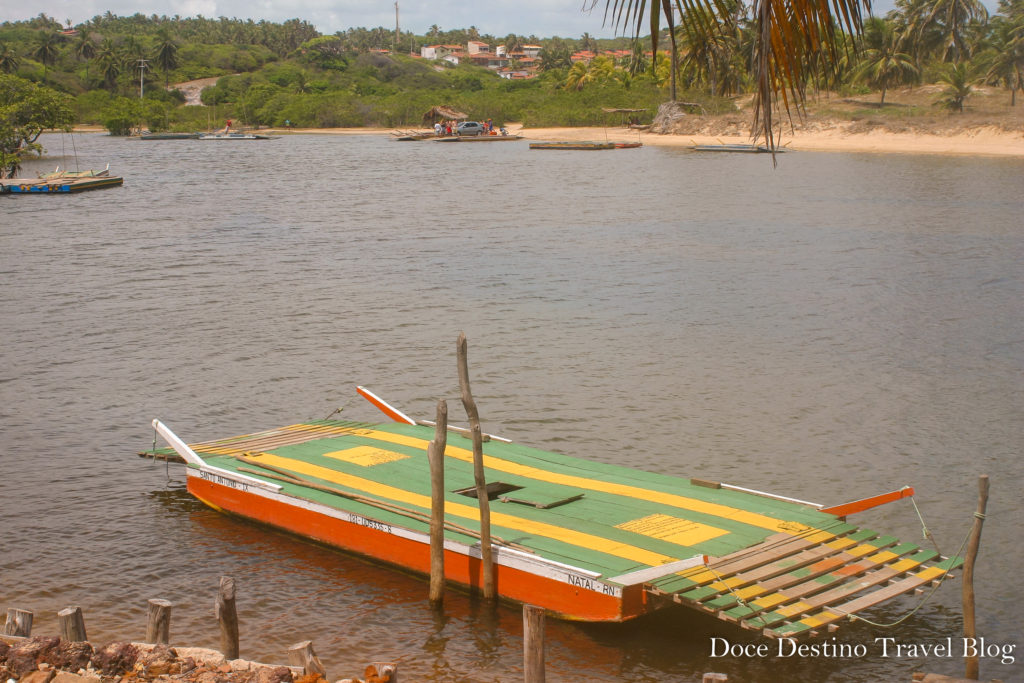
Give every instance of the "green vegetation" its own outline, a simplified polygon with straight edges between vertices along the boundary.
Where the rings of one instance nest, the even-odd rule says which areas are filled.
[[[886,91],[898,85],[942,82],[948,86],[939,104],[957,113],[970,106],[972,87],[982,83],[1007,90],[1012,105],[1024,83],[1024,0],[1001,0],[997,14],[990,18],[975,0],[900,0],[888,17],[868,20],[858,37],[859,23],[823,25],[817,16],[821,44],[802,44],[786,57],[792,64],[764,63],[752,6],[739,0],[670,0],[679,24],[662,27],[664,5],[612,18],[636,35],[612,39],[480,35],[474,28],[444,31],[435,25],[424,35],[360,27],[325,36],[298,18],[282,23],[222,18],[100,15],[72,29],[42,14],[30,20],[0,24],[0,71],[64,97],[77,123],[101,125],[120,135],[142,126],[154,131],[210,129],[230,118],[243,125],[314,127],[360,126],[419,127],[423,113],[439,103],[497,123],[518,121],[530,126],[602,125],[610,122],[602,107],[645,109],[648,122],[661,103],[673,97],[698,104],[708,113],[735,111],[734,98],[753,92],[759,117],[770,116],[764,90],[768,82],[801,95],[808,88],[846,93],[880,92],[879,103],[884,105]],[[464,45],[474,39],[517,53],[525,43],[543,47],[533,79],[507,80],[488,68],[418,58],[420,46],[442,44]],[[171,85],[201,78],[216,79],[200,96],[205,107],[185,106],[185,96]],[[572,59],[579,49],[606,53],[584,61]],[[807,0],[773,0],[817,12]],[[672,45],[672,51],[646,51],[651,37],[657,45]],[[784,79],[763,77],[781,69],[791,75]],[[4,120],[5,132],[21,125]]]
[[[26,157],[39,154],[42,148],[36,141],[44,130],[57,128],[68,129],[73,120],[70,97],[18,77],[0,73],[0,177],[13,177]]]

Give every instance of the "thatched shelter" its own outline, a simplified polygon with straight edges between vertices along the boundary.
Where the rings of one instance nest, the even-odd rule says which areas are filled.
[[[423,121],[431,124],[438,121],[447,120],[464,120],[468,118],[467,114],[458,111],[448,106],[435,106],[423,115]]]

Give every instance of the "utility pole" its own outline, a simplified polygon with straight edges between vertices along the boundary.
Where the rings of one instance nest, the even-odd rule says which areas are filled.
[[[145,71],[148,66],[148,60],[140,58],[138,61],[138,66],[140,70],[140,100],[143,99],[144,93],[144,75]]]
[[[400,37],[399,24],[399,5],[397,1],[395,3],[396,23],[395,36],[393,53],[397,54]]]

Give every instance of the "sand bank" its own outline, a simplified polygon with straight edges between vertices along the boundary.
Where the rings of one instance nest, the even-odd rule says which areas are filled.
[[[982,127],[954,133],[902,133],[880,130],[851,132],[849,124],[838,123],[830,127],[783,134],[780,144],[787,149],[808,151],[958,155],[1024,158],[1024,130],[1009,131],[995,127]],[[751,142],[747,135],[704,135],[696,134],[670,135],[656,134],[619,127],[530,128],[510,123],[508,130],[529,140],[546,141],[639,141],[648,146],[688,147],[697,144],[741,144]],[[277,135],[305,134],[360,135],[391,136],[395,129],[366,127],[362,128],[324,128],[260,129],[261,133]],[[75,129],[82,132],[100,132],[98,128],[83,126]]]

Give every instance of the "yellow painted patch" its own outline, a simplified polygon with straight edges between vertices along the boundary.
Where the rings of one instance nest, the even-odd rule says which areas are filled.
[[[324,456],[364,467],[369,467],[405,459],[411,456],[370,446],[358,446],[353,448],[325,453]]]
[[[616,528],[684,546],[693,546],[725,534],[727,531],[708,525],[677,517],[658,513],[617,525]]]

